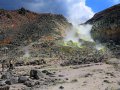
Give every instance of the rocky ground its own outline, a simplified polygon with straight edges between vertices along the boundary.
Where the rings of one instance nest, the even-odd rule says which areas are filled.
[[[60,64],[56,63],[57,64],[52,64],[52,62],[48,64],[38,65],[33,65],[21,66],[15,67],[12,71],[8,71],[10,70],[1,73],[1,78],[0,82],[1,88],[9,87],[11,89],[5,89],[6,90],[89,90],[119,90],[120,88],[120,82],[119,59],[113,58],[111,59],[110,59],[105,63],[97,63],[85,64],[77,65],[61,66]],[[1,89],[1,90],[5,90],[3,89]]]
[[[102,45],[107,46],[98,50],[96,46],[98,42],[97,43],[88,41],[80,40],[82,46],[77,46],[80,44],[75,42],[69,41],[67,43],[63,41],[65,34],[65,30],[72,30],[72,24],[68,22],[66,18],[62,15],[50,14],[41,14],[33,13],[23,8],[13,11],[0,10],[0,24],[1,22],[0,29],[0,86],[0,90],[120,90],[120,60],[118,59],[120,54],[119,37],[119,24],[120,20],[119,17],[119,13],[120,4],[103,12],[96,14],[93,18],[86,22],[87,24],[91,24],[93,25],[91,33],[94,40],[103,43]],[[14,68],[8,69],[10,66],[10,64],[14,65]],[[2,71],[2,67],[5,67],[4,71]],[[102,32],[102,30],[105,31],[106,32]],[[111,38],[112,40],[114,42],[111,42]]]

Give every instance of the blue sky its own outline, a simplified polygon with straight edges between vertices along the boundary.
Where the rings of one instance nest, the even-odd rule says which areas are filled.
[[[50,4],[49,2],[54,3],[55,3],[55,4],[61,0],[12,0],[13,1],[9,0],[0,0],[0,8],[2,8],[11,10],[12,8],[12,10],[18,8],[23,7],[21,6],[26,7],[25,4],[26,4],[29,3],[27,4],[38,2],[43,2],[43,1]],[[98,12],[104,9],[109,7],[118,3],[120,3],[120,0],[86,0],[86,5],[92,8],[94,10],[92,11]],[[63,1],[63,3],[60,3],[56,5],[60,5],[60,7],[63,7],[64,9],[65,3],[64,5],[64,1],[62,0],[61,1]],[[55,5],[51,5],[51,7],[54,7]],[[73,0],[73,2],[77,1],[78,0]],[[49,13],[49,10],[48,11]]]
[[[50,13],[48,12],[53,13],[62,14],[67,17],[70,21],[78,23],[81,23],[89,19],[90,18],[96,13],[107,8],[116,4],[120,3],[120,0],[0,0],[0,8],[3,8],[8,10],[12,10],[17,9],[22,7],[26,7],[25,8],[35,12],[42,13]]]
[[[94,12],[98,12],[103,10],[116,4],[120,3],[120,0],[86,0],[86,5],[92,8]]]

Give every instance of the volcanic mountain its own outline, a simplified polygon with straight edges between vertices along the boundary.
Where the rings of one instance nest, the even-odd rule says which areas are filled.
[[[40,14],[34,13],[24,9],[25,8],[22,8],[18,10],[9,11],[1,9],[0,12],[0,44],[1,46],[6,45],[20,46],[21,44],[25,44],[33,42],[40,39],[45,40],[54,40],[63,38],[65,30],[67,30],[71,25],[72,24],[68,23],[67,19],[62,16],[63,15],[49,14],[51,13],[45,14]]]
[[[63,38],[65,35],[67,30],[71,30],[73,26],[67,20],[64,16],[55,14],[40,14],[34,13],[24,9],[25,8],[20,8],[22,9],[12,11],[2,10],[0,10],[0,54],[1,60],[5,60],[7,61],[12,60],[9,58],[13,58],[11,59],[17,61],[21,60],[26,61],[26,59],[35,61],[34,60],[42,58],[46,59],[47,58],[51,58],[53,61],[54,59],[58,62],[60,62],[60,57],[63,61],[64,59],[68,65],[72,63],[71,62],[73,62],[73,64],[77,64],[93,62],[102,62],[101,57],[103,57],[103,55],[94,48],[94,43],[90,43],[86,42],[87,45],[85,46],[84,44],[84,48],[80,48],[77,44],[72,42],[72,41],[65,43],[64,44]],[[99,58],[95,59],[97,60],[94,60],[94,56]],[[93,58],[91,58],[91,54],[93,57]],[[69,62],[69,60],[73,60],[71,61]],[[81,61],[84,60],[83,62]]]
[[[94,18],[92,18],[85,23],[92,24],[93,26],[91,32],[91,34],[94,40],[101,43],[113,43],[117,45],[120,45],[120,4],[113,6],[107,9],[95,14],[93,17]]]

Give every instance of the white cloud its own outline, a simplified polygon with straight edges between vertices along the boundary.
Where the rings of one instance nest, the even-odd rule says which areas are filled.
[[[68,17],[71,22],[79,24],[84,22],[92,17],[93,17],[94,13],[90,7],[89,7],[85,4],[86,2],[86,0],[76,0],[76,2],[73,2],[73,0],[67,0],[67,4],[69,5],[68,10]]]
[[[94,14],[94,13],[91,8],[86,5],[86,0],[33,0],[35,1],[25,3],[25,7],[33,11],[38,12],[46,12],[62,14],[68,18],[69,20],[70,21],[78,24],[82,23],[91,18]]]
[[[87,25],[89,24],[85,25],[74,25],[74,26],[71,30],[67,31],[66,32],[66,36],[64,37],[64,41],[68,41],[72,40],[74,42],[78,42],[79,44],[79,39],[81,39],[87,41],[93,42],[93,40],[90,34],[90,30],[91,32],[92,25]]]

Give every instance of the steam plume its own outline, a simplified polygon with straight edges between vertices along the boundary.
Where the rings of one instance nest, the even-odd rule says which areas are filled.
[[[93,39],[91,38],[90,31],[92,27],[93,26],[88,24],[86,25],[74,25],[74,27],[70,30],[69,31],[64,39],[65,41],[69,41],[72,40],[74,42],[79,42],[79,39],[86,40],[84,41],[89,41],[93,42]]]

